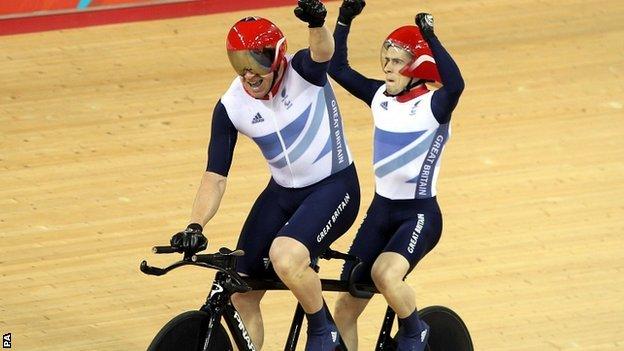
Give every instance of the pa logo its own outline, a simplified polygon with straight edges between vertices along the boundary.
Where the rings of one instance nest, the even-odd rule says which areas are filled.
[[[3,348],[10,349],[12,345],[11,340],[11,333],[6,333],[8,334],[3,334]]]

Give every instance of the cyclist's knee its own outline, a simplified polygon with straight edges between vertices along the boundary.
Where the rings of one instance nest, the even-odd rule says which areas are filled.
[[[409,269],[409,264],[405,258],[395,253],[383,253],[374,263],[371,270],[371,277],[377,288],[383,293],[395,288],[400,285],[404,277],[407,273]]]
[[[309,253],[306,247],[299,242],[291,238],[283,237],[276,238],[271,247],[269,254],[271,262],[277,274],[283,279],[286,277],[294,277],[303,272],[309,265]]]
[[[389,269],[385,269],[378,266],[374,266],[371,272],[371,276],[374,283],[378,290],[382,293],[389,291],[394,288],[402,282],[403,277],[403,273],[397,270]]]

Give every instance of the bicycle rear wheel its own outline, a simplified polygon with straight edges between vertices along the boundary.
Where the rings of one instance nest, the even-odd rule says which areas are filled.
[[[442,306],[431,306],[419,311],[420,318],[426,322],[430,327],[430,335],[428,341],[428,351],[473,351],[473,344],[468,330],[465,324],[457,313],[446,307]]]
[[[163,327],[154,338],[147,351],[197,351],[202,350],[208,326],[209,314],[202,311],[189,311],[176,316]],[[210,351],[232,351],[232,346],[228,336],[222,325],[218,323],[213,330],[208,349]]]

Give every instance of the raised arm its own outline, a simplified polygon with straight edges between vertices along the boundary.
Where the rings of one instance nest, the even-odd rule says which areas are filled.
[[[320,63],[328,62],[331,58],[334,52],[334,41],[329,31],[324,24],[327,11],[322,2],[318,0],[298,0],[298,5],[295,9],[294,12],[297,17],[308,24],[309,30],[309,48],[311,57],[315,62]]]
[[[299,0],[298,6],[294,11],[297,17],[308,24],[309,30],[309,48],[301,50],[296,53],[291,61],[293,68],[305,79],[309,82],[318,86],[324,86],[327,82],[327,72],[329,61],[334,51],[334,41],[324,24],[327,11],[322,3],[317,0]]]
[[[318,28],[309,28],[309,41],[311,57],[315,62],[322,63],[328,62],[332,57],[334,53],[334,40],[330,32],[327,27],[323,26]]]
[[[340,12],[336,26],[334,31],[335,51],[330,63],[328,73],[334,80],[353,95],[359,99],[370,105],[376,92],[385,82],[373,79],[369,79],[350,67],[348,60],[347,40],[352,20],[361,13],[366,4],[364,0],[344,0],[340,8]]]
[[[443,86],[435,92],[432,98],[432,111],[437,120],[441,123],[446,123],[450,120],[452,112],[456,106],[464,88],[464,81],[457,65],[450,55],[442,45],[433,30],[433,18],[430,14],[422,13],[418,13],[415,20],[431,49],[439,71]]]

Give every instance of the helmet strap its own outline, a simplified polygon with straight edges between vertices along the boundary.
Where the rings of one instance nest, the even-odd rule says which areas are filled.
[[[412,78],[410,81],[403,90],[403,91],[396,95],[402,95],[408,92],[413,88],[426,82],[426,80],[422,79],[420,79]]]

